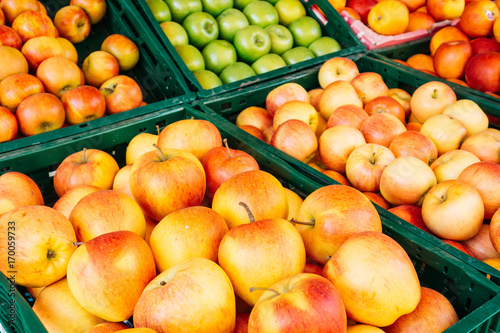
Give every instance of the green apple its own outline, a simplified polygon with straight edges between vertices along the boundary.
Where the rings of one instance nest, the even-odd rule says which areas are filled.
[[[230,65],[224,69],[220,75],[221,81],[222,79],[223,84],[228,84],[237,81],[256,75],[255,71],[247,64],[242,62],[237,62]]]
[[[193,72],[205,69],[205,64],[203,56],[199,50],[192,45],[188,44],[186,45],[179,45],[175,47],[175,49],[190,71]]]
[[[256,74],[260,74],[273,70],[287,66],[286,65],[286,63],[282,57],[278,55],[273,53],[269,53],[261,57],[254,62],[251,67],[254,70]]]
[[[256,1],[257,0],[234,0],[234,8],[238,9],[242,11],[249,3]]]
[[[279,23],[283,25],[288,26],[292,22],[297,19],[301,17],[306,16],[306,12],[305,8],[302,3],[298,0],[280,0],[274,5],[279,15]]]
[[[271,39],[271,48],[270,52],[280,55],[289,50],[293,47],[293,37],[290,31],[285,26],[277,24],[279,25],[271,25],[265,28],[269,35]]]
[[[202,0],[203,10],[203,11],[208,13],[213,16],[216,17],[220,14],[225,10],[233,7],[233,0]]]
[[[311,52],[308,48],[301,46],[297,47],[295,47],[291,49],[283,54],[282,53],[282,57],[288,65],[290,65],[303,61],[311,59],[315,57],[312,51]]]
[[[250,25],[238,31],[235,35],[233,43],[235,47],[239,57],[245,62],[252,63],[259,58],[264,55],[270,52],[271,46],[271,40],[269,34],[262,27],[255,25]]]
[[[184,45],[189,43],[189,38],[185,29],[178,23],[174,21],[161,22],[160,26],[167,37],[171,43],[174,47],[178,45]]]
[[[268,2],[272,4],[273,6],[277,4],[276,3],[280,0],[265,0]]]
[[[193,74],[198,81],[204,90],[205,89],[212,89],[214,88],[222,85],[222,81],[221,80],[216,74],[211,71],[207,70],[200,70],[193,72]]]
[[[160,23],[171,20],[171,13],[169,8],[167,4],[162,0],[146,0],[146,2],[153,14],[158,23]]]
[[[200,12],[203,10],[203,6],[201,0],[164,0],[167,4],[170,9],[172,17],[172,20],[178,23],[182,23],[185,18],[190,14],[196,12]]]
[[[243,10],[243,12],[249,21],[250,25],[256,25],[264,28],[270,25],[277,24],[279,23],[279,16],[277,11],[268,1],[257,0],[247,5]]]
[[[239,10],[235,8],[230,8],[223,11],[216,19],[218,23],[219,27],[219,37],[222,39],[232,43],[236,32],[248,26],[249,24],[248,20],[244,14]]]
[[[189,38],[190,44],[200,49],[204,47],[210,42],[217,39],[219,34],[218,26],[217,22],[213,16],[205,12],[194,12],[196,13],[189,14],[184,20],[182,24],[187,33]]]
[[[308,48],[312,51],[316,58],[317,57],[327,54],[339,51],[341,48],[340,44],[334,39],[330,37],[326,36],[325,36],[315,40],[315,41],[310,44]]]
[[[224,40],[214,40],[205,46],[202,52],[205,62],[205,68],[219,75],[225,67],[237,61],[237,54],[234,46],[230,43]]]
[[[313,18],[308,16],[304,16],[297,19],[292,22],[288,27],[293,36],[295,46],[302,46],[307,47],[314,41],[322,36],[322,32],[321,27],[317,21]]]

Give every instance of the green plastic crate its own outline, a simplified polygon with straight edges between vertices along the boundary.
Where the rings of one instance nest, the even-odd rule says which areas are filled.
[[[462,90],[466,93],[489,100],[493,103],[500,103],[500,99],[475,89],[469,88],[456,83],[452,82],[446,80],[418,70],[391,60],[393,59],[397,59],[405,61],[411,56],[417,54],[425,54],[430,55],[430,39],[429,39],[418,40],[404,45],[400,45],[377,49],[367,52],[366,54],[375,58],[389,62],[400,68],[407,70],[416,76],[421,76],[427,80],[438,80],[446,83],[455,90]],[[500,116],[498,113],[496,117]]]
[[[295,74],[291,74],[280,79],[261,84],[252,88],[201,100],[194,103],[205,112],[215,114],[226,119],[230,122],[234,123],[238,113],[249,106],[258,106],[265,107],[265,100],[268,93],[276,87],[284,83],[293,82],[300,84],[307,90],[319,87],[317,76],[321,64]],[[349,57],[357,64],[360,72],[375,72],[381,74],[389,88],[401,88],[411,93],[418,87],[433,79],[420,75],[416,75],[390,63],[382,60],[360,54]],[[493,281],[500,285],[500,272],[488,265],[471,257],[431,235],[421,230],[377,205],[378,212],[395,223],[401,225],[450,253],[461,260],[473,266],[484,274],[490,274]],[[260,149],[269,151],[277,155],[303,174],[321,184],[336,184],[336,181],[302,162],[260,140],[245,132],[246,139]],[[500,105],[490,100],[468,94],[462,90],[455,89],[458,99],[473,99],[486,113],[496,116],[500,116]]]
[[[187,67],[176,51],[155,19],[145,0],[139,0],[135,2],[138,8],[138,11],[149,25],[164,48],[166,53],[171,56],[182,71],[189,84],[190,89],[196,93],[201,98],[213,96],[251,86],[257,83],[266,81],[277,78],[289,73],[296,72],[323,62],[332,56],[346,56],[364,51],[367,47],[359,41],[345,21],[329,3],[327,0],[300,0],[306,9],[307,15],[316,19],[322,28],[323,36],[329,36],[337,40],[341,46],[342,50],[278,69],[242,80],[210,89],[203,89],[195,77]],[[318,6],[329,20],[325,25],[316,15],[312,8],[314,6]]]
[[[101,22],[92,26],[90,35],[81,43],[75,45],[78,53],[80,69],[83,61],[91,52],[99,50],[102,43],[106,37],[112,34],[121,34],[127,36],[136,43],[140,51],[140,59],[138,63],[132,70],[119,72],[135,79],[141,88],[144,100],[148,103],[164,100],[168,100],[172,106],[189,102],[196,98],[196,94],[190,91],[187,84],[180,71],[174,64],[172,60],[158,45],[155,38],[149,28],[137,17],[135,7],[126,0],[107,0],[107,13]],[[24,137],[0,144],[0,159],[2,153],[38,144],[59,138],[82,133],[91,129],[107,126],[115,122],[151,112],[151,108],[141,107],[113,115],[106,115],[102,118],[44,133],[29,137]],[[69,4],[69,0],[54,1],[42,0],[41,2],[45,5],[49,16],[53,18],[59,9]]]
[[[57,199],[52,186],[53,170],[64,157],[85,147],[102,149],[113,155],[120,166],[124,166],[126,145],[134,136],[142,132],[155,133],[157,124],[161,128],[177,120],[191,118],[208,120],[217,126],[223,138],[227,138],[230,147],[243,150],[252,155],[258,162],[262,170],[272,173],[286,186],[304,197],[323,186],[300,173],[272,153],[261,149],[248,139],[245,132],[240,131],[223,119],[199,111],[189,106],[164,108],[168,103],[158,103],[158,109],[151,114],[123,121],[102,129],[93,129],[82,135],[64,138],[45,143],[22,154],[14,152],[0,161],[0,174],[12,170],[25,173],[34,179],[39,185],[46,200],[49,205]],[[422,285],[437,290],[447,297],[453,305],[461,320],[445,332],[449,333],[485,332],[489,329],[494,332],[500,332],[500,288],[473,269],[470,265],[457,259],[431,242],[409,231],[404,227],[381,216],[384,232],[393,238],[404,248],[412,260]],[[16,332],[44,332],[39,321],[34,314],[23,296],[16,291],[15,297],[16,311]],[[13,298],[9,294],[10,284],[0,273],[0,317],[7,332],[15,332],[9,328],[8,305]]]

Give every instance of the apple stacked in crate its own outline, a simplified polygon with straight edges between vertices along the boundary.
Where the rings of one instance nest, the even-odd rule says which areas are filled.
[[[322,35],[322,29],[317,20],[307,15],[303,4],[298,0],[275,0],[271,1],[225,0],[146,0],[148,5],[161,27],[179,55],[204,89],[209,89],[240,80],[340,50],[341,46],[335,39]]]
[[[75,45],[84,41],[90,34],[91,26],[100,22],[106,13],[107,7],[105,0],[89,1],[83,0],[68,0],[68,5],[59,9],[52,21],[43,4],[35,0],[4,0],[0,5],[0,142],[10,141],[22,136],[30,136],[85,122],[94,119],[132,109],[143,105],[143,97],[141,89],[134,79],[120,73],[132,69],[139,60],[139,50],[134,42],[127,37],[119,34],[109,35],[102,43],[99,50],[94,51],[85,59],[79,59]]]

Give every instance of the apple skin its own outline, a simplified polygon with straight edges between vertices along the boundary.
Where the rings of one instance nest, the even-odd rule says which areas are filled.
[[[274,132],[271,139],[270,144],[274,147],[305,163],[309,162],[314,156],[318,148],[318,140],[314,131],[310,125],[301,120],[295,119],[289,119],[278,126]]]
[[[143,95],[140,87],[136,81],[130,77],[125,75],[118,75],[107,80],[98,88],[104,97],[106,104],[106,114],[114,114],[130,110],[139,107],[143,99]]]
[[[26,136],[30,136],[62,128],[65,120],[65,114],[64,107],[60,100],[55,95],[47,93],[39,93],[26,98],[18,105],[16,112],[20,132]]]
[[[293,36],[289,30],[285,26],[277,24],[279,25],[268,25],[265,29],[268,33],[271,39],[271,48],[270,52],[276,54],[281,55],[293,47]]]
[[[338,41],[328,36],[324,36],[319,38],[314,41],[308,46],[309,50],[311,50],[315,56],[315,57],[319,57],[321,56],[339,51],[342,49]]]
[[[309,47],[310,44],[316,40],[322,37],[322,32],[321,27],[317,21],[313,18],[309,16],[303,16],[298,18],[289,24],[288,28],[292,34],[294,41],[294,46],[298,46]]]
[[[418,228],[430,234],[433,234],[426,226],[422,216],[422,211],[420,207],[413,205],[398,205],[400,206],[393,207],[387,210],[390,212]]]
[[[494,248],[490,233],[490,225],[485,223],[481,227],[478,233],[473,237],[467,240],[461,242],[472,254],[475,259],[482,261],[493,258],[500,258],[500,253]]]
[[[288,27],[292,22],[301,17],[306,16],[306,11],[303,4],[299,1],[293,0],[287,0],[279,1],[279,0],[275,3],[275,7],[278,13],[279,17],[279,23],[284,26]]]
[[[226,273],[216,264],[212,261],[204,258],[191,258],[161,273],[146,286],[135,307],[133,316],[135,328],[150,328],[157,332],[165,332],[169,331],[180,332],[211,332],[232,333],[235,327],[236,315],[236,305],[233,287]]]
[[[273,117],[278,108],[283,104],[289,101],[295,100],[309,103],[310,99],[307,91],[300,85],[296,83],[286,83],[277,87],[270,91],[266,97],[266,106],[265,108],[271,117]]]
[[[103,189],[111,189],[114,178],[119,169],[118,165],[113,157],[104,151],[97,149],[86,149],[72,154],[63,160],[57,168],[54,177],[54,188],[58,196],[61,197],[69,190],[80,185],[93,185]]]
[[[87,333],[109,333],[118,332],[121,330],[130,329],[128,326],[123,323],[105,322],[94,326],[86,331],[84,332]]]
[[[318,331],[325,332],[345,332],[347,324],[345,309],[339,293],[331,282],[325,278],[316,274],[300,273],[288,277],[276,283],[263,293],[251,311],[248,324],[248,331],[253,332],[263,331],[284,332]]]
[[[357,129],[353,127],[345,125],[338,125],[336,126],[325,130],[319,139],[318,151],[324,165],[329,169],[345,174],[346,170],[346,162],[351,152],[356,148],[367,143],[362,133]]]
[[[25,11],[40,11],[40,7],[36,0],[26,0],[22,1],[16,0],[7,0],[0,2],[0,8],[5,16],[5,20],[8,25],[12,24],[12,23],[18,15]]]
[[[456,180],[461,172],[468,166],[475,163],[479,162],[480,160],[477,156],[467,151],[460,149],[449,151],[443,154],[433,162],[430,166],[436,176],[437,182],[440,183],[446,180]]]
[[[214,72],[207,70],[198,70],[193,72],[193,74],[203,89],[212,89],[223,85],[223,84],[220,78]]]
[[[205,64],[206,69],[211,71],[218,75],[229,65],[237,61],[237,54],[235,49],[233,45],[226,41],[222,40],[213,40],[204,47],[202,51],[202,55],[204,56]]]
[[[486,130],[488,128],[489,122],[488,118],[484,111],[473,101],[469,99],[461,99],[449,105],[443,110],[443,114],[451,116],[460,120],[466,128],[468,135],[472,135],[478,132]]]
[[[106,103],[104,98],[98,89],[92,86],[84,85],[72,89],[67,92],[61,97],[61,101],[65,110],[66,120],[69,124],[73,125],[100,118],[104,116],[106,109]]]
[[[249,25],[235,33],[233,43],[239,56],[244,62],[252,63],[262,56],[270,52],[271,48],[271,39],[269,33],[262,27],[255,25]]]
[[[175,46],[175,50],[184,62],[190,71],[194,72],[206,69],[205,68],[205,62],[204,58],[202,54],[195,46],[188,44],[184,44]]]
[[[275,113],[273,120],[273,125],[274,131],[282,124],[286,121],[291,119],[295,119],[300,120],[310,126],[312,130],[316,133],[317,128],[319,120],[318,112],[316,110],[310,103],[299,101],[289,101],[280,106]]]
[[[490,38],[482,37],[478,37],[480,38],[475,38],[470,41],[470,44],[472,48],[472,51],[473,55],[480,53],[493,52],[500,52],[500,45],[497,41]]]
[[[382,226],[380,218],[375,208],[368,198],[355,188],[344,185],[331,185],[320,188],[307,196],[301,206],[296,221],[301,222],[294,225],[299,232],[305,245],[307,256],[321,264],[325,264],[330,258],[348,238],[360,232],[367,231],[382,231]],[[362,223],[353,224],[353,221],[362,221]],[[311,223],[307,225],[301,223]]]
[[[105,51],[94,51],[85,58],[82,64],[82,69],[85,79],[86,84],[99,88],[105,81],[114,77],[119,74],[119,66],[118,62],[114,56],[109,53]]]
[[[73,62],[67,58],[62,56],[56,56],[44,60],[38,67],[36,71],[36,76],[43,84],[47,93],[53,94],[59,98],[61,98],[64,93],[71,89],[84,84],[84,77],[79,67]]]
[[[104,322],[104,320],[90,313],[81,306],[73,296],[71,292],[66,278],[64,278],[44,288],[42,293],[40,293],[36,299],[32,309],[47,330],[51,332],[63,332],[78,331],[85,332],[94,326]]]
[[[363,101],[360,99],[356,90],[352,84],[346,81],[342,80],[336,80],[328,85],[323,91],[320,98],[319,103],[319,107],[321,115],[323,116],[325,120],[330,118],[331,114],[339,107],[345,105],[351,104],[363,108]]]
[[[438,0],[431,0],[426,2],[426,8],[428,13],[434,18],[436,22],[447,20],[452,20],[460,17],[464,10],[465,6],[465,1],[463,0],[456,1]]]
[[[252,76],[256,75],[255,71],[247,64],[243,62],[238,61],[226,67],[220,74],[220,78],[223,84],[227,84],[242,80]]]
[[[348,0],[346,3],[346,7],[352,8],[353,9],[358,13],[360,17],[362,22],[367,25],[367,19],[369,12],[373,6],[374,7],[378,2],[375,0]]]
[[[500,52],[487,52],[485,53],[480,53],[475,55],[470,58],[465,67],[465,77],[467,84],[472,88],[484,92],[489,92],[496,93],[500,92]]]
[[[106,51],[112,54],[117,60],[119,64],[120,71],[126,71],[130,70],[135,67],[139,60],[140,56],[139,50],[136,44],[132,40],[125,36],[120,34],[112,34],[107,37],[101,44],[101,51]]]
[[[500,207],[493,215],[490,221],[490,238],[493,246],[500,255]]]
[[[405,125],[394,115],[387,113],[376,113],[368,117],[368,119],[364,121],[360,129],[365,138],[367,143],[372,143],[379,144],[388,148],[396,136],[397,136],[407,131]]]
[[[359,74],[359,70],[355,62],[349,58],[341,57],[333,57],[324,62],[321,66],[318,73],[318,78],[321,88],[325,88],[331,83],[337,80],[343,80],[349,82],[355,77]]]
[[[203,167],[199,161],[193,154],[177,149],[172,149],[166,148],[145,153],[138,158],[133,164],[129,181],[132,194],[145,213],[154,220],[159,221],[172,212],[176,210],[192,206],[196,206],[201,204],[205,193],[206,185],[206,179]],[[162,191],[158,191],[158,186],[161,186]]]
[[[0,46],[0,61],[3,63],[9,63],[9,66],[3,66],[0,69],[0,81],[11,75],[18,74],[27,74],[29,70],[28,63],[26,59],[23,54],[18,50],[12,47],[8,46]]]
[[[186,17],[190,14],[196,12],[201,12],[203,8],[202,0],[165,0],[171,12],[172,20],[176,22],[181,24]]]
[[[58,56],[62,57],[66,54],[63,45],[54,37],[44,36],[40,36],[29,39],[22,47],[21,51],[28,63],[30,68],[35,71],[36,71],[39,65],[45,60],[51,57]]]
[[[80,43],[86,39],[90,33],[91,25],[90,20],[87,15],[81,7],[70,5],[59,9],[54,18],[54,24],[60,34],[60,36],[67,39],[74,44]]]
[[[16,31],[10,27],[5,25],[0,25],[0,45],[7,46],[9,46],[18,50],[21,50],[23,43],[22,39]]]
[[[243,8],[242,12],[246,16],[248,20],[250,25],[255,25],[260,27],[265,28],[270,25],[275,25],[279,23],[279,19],[280,17],[274,5],[267,1],[257,0],[259,1],[253,1]]]
[[[253,63],[252,66],[256,74],[262,74],[274,70],[285,67],[286,63],[280,55],[269,53],[262,56]]]
[[[15,115],[9,109],[0,106],[0,143],[3,142],[10,141],[16,138],[18,133],[18,123]]]
[[[473,54],[472,47],[468,41],[448,41],[441,44],[436,51],[433,57],[433,63],[435,71],[441,78],[450,79],[460,79],[464,77],[466,64]]]
[[[0,271],[6,276],[14,275],[16,284],[27,287],[43,287],[59,280],[65,276],[68,262],[76,248],[73,244],[76,240],[75,234],[70,222],[62,214],[50,207],[37,205],[19,207],[0,215],[0,238],[3,242],[0,246]],[[12,268],[8,263],[8,245],[12,245],[12,233],[15,229],[15,273],[11,272]],[[13,255],[10,252],[9,257]]]
[[[393,98],[388,96],[383,95],[374,98],[365,104],[364,108],[368,115],[372,115],[376,113],[388,113],[396,116],[405,126],[406,122],[406,114],[404,109],[402,105],[397,101]]]
[[[287,51],[282,54],[282,57],[287,65],[291,65],[314,58],[315,56],[313,52],[306,47],[302,46],[297,46]]]
[[[334,127],[340,125],[345,125],[360,129],[363,123],[369,116],[367,112],[362,108],[358,106],[354,105],[346,104],[348,105],[343,105],[334,110],[328,119],[326,126],[328,128]]]
[[[10,171],[0,175],[0,215],[8,211],[21,206],[40,205],[44,205],[44,200],[39,187],[30,177],[22,173],[15,171]]]
[[[83,9],[86,14],[89,18],[92,25],[99,23],[103,18],[106,13],[107,9],[106,0],[71,0],[70,5],[78,6]]]
[[[426,136],[419,132],[411,130],[401,133],[394,137],[388,148],[393,152],[395,157],[410,156],[414,156],[430,166],[438,157],[438,151],[436,146],[433,141]]]
[[[117,322],[128,319],[134,313],[134,308],[144,289],[156,275],[154,259],[150,249],[145,240],[133,232],[124,230],[107,233],[97,237],[79,246],[73,254],[68,263],[67,278],[71,292],[80,305],[91,313],[105,320]]]
[[[459,241],[465,240],[470,238],[477,234],[483,222],[484,214],[484,208],[480,194],[474,187],[463,182],[455,180],[448,180],[440,183],[433,187],[426,195],[423,201],[422,208],[422,216],[427,227],[436,235],[441,238]]]
[[[246,108],[239,113],[238,114],[235,122],[236,126],[249,125],[255,126],[262,131],[269,127],[273,125],[273,119],[266,109],[259,107],[252,106]]]
[[[250,287],[256,287],[267,288],[286,277],[303,272],[305,266],[306,256],[305,249],[300,234],[290,222],[280,218],[258,220],[235,227],[227,232],[220,243],[218,257],[219,264],[225,271],[232,283],[236,294],[249,305],[255,305],[263,291],[259,290],[251,292]],[[260,246],[255,246],[257,241]]]
[[[347,317],[355,321],[380,327],[391,325],[402,315],[412,312],[417,306],[421,297],[420,283],[416,272],[411,260],[408,255],[398,243],[388,236],[380,232],[370,231],[365,231],[352,236],[343,243],[326,264],[323,270],[323,276],[332,282],[341,295],[347,313]],[[360,297],[358,295],[368,293],[371,297]]]
[[[202,49],[208,44],[212,41],[217,40],[219,34],[219,30],[218,25],[216,20],[213,16],[206,12],[195,12],[190,14],[186,17],[182,23],[183,28],[185,29],[187,33],[189,38],[190,44],[198,48],[198,49]]]
[[[15,74],[6,78],[0,82],[0,104],[13,112],[17,109],[18,105],[26,98],[32,95],[45,92],[42,82],[37,78],[30,74]]]
[[[23,43],[24,43],[31,38],[40,36],[44,36],[57,37],[56,28],[53,23],[51,19],[46,15],[39,12],[30,11],[26,11],[17,16],[11,26],[19,35]]]
[[[474,134],[469,136],[462,144],[460,148],[462,150],[468,151],[472,153],[478,157],[482,161],[495,163],[500,164],[500,131],[493,128],[489,128],[485,130]]]
[[[350,82],[355,89],[363,103],[365,105],[374,99],[380,96],[386,96],[389,89],[383,79],[381,75],[375,72],[363,72],[355,76]]]
[[[219,14],[216,18],[219,28],[219,38],[225,40],[232,44],[236,32],[248,26],[249,24],[247,17],[239,10],[235,8],[226,8],[223,12]]]
[[[413,94],[410,102],[412,114],[418,122],[423,123],[429,118],[435,115],[442,113],[447,106],[457,101],[457,98],[455,93],[446,83],[438,81],[431,81],[422,85],[415,90]]]
[[[459,149],[462,142],[467,138],[468,134],[467,129],[463,123],[457,118],[453,116],[445,114],[437,114],[427,119],[422,125],[420,132],[430,138],[435,144],[438,150],[438,157],[449,151]]]
[[[101,188],[91,185],[81,185],[69,190],[62,196],[57,200],[53,206],[53,208],[63,214],[68,220],[70,215],[74,207],[82,198],[91,193],[102,190]]]
[[[155,150],[153,144],[156,144],[158,140],[158,135],[149,133],[142,132],[134,136],[130,141],[127,146],[125,159],[127,165],[131,165],[143,154],[150,151]]]

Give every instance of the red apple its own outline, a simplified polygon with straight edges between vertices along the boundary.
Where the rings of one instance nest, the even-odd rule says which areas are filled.
[[[455,92],[445,83],[438,81],[431,81],[422,85],[415,90],[410,101],[412,115],[416,120],[417,122],[424,123],[429,118],[434,115],[442,113],[447,106],[457,100]]]
[[[84,84],[84,79],[80,68],[73,62],[67,58],[62,56],[57,56],[46,59],[42,62],[37,69],[36,74],[37,78],[43,83],[46,92],[51,93],[60,98],[69,90]]]
[[[500,253],[500,208],[499,208],[492,217],[490,223],[490,238],[493,245],[496,250]]]
[[[473,237],[467,240],[461,242],[472,254],[474,258],[481,261],[492,258],[500,258],[500,254],[495,248],[491,239],[490,232],[490,224],[483,224],[480,229],[478,233]]]
[[[377,97],[386,96],[388,92],[388,88],[381,75],[375,72],[364,72],[359,74],[351,80],[351,84],[355,89],[358,95],[361,100],[365,105],[372,100]]]
[[[0,143],[12,140],[16,138],[18,131],[18,123],[16,118],[14,114],[8,109],[4,107],[0,107]]]
[[[100,90],[104,97],[106,102],[106,112],[109,114],[114,114],[130,110],[137,107],[141,104],[143,97],[141,89],[135,80],[125,75],[119,75],[107,80],[100,86]]]
[[[26,11],[17,16],[13,22],[11,27],[19,34],[23,43],[34,37],[42,36],[57,37],[56,28],[53,23],[49,16],[40,12],[30,11]]]
[[[21,50],[23,43],[20,36],[19,35],[15,30],[8,26],[4,25],[0,25],[0,45],[5,46],[9,46],[19,50]]]
[[[103,96],[98,89],[92,86],[84,85],[69,90],[61,97],[61,101],[64,107],[66,115],[66,121],[71,125],[78,124],[103,117],[106,110],[106,104]]]
[[[107,8],[106,1],[104,0],[71,0],[70,5],[78,6],[78,7],[82,8],[89,18],[92,25],[96,24],[102,20],[106,12]]]
[[[76,187],[69,190],[62,196],[57,200],[53,206],[54,209],[60,212],[69,219],[70,214],[74,207],[82,198],[91,193],[102,190],[101,188],[91,185],[82,185]]]
[[[82,66],[82,70],[84,74],[85,78],[86,84],[91,85],[98,88],[106,81],[118,75],[119,73],[119,66],[118,62],[114,56],[109,53],[105,51],[94,51],[88,55],[83,62]]]
[[[364,121],[360,129],[361,132],[365,138],[367,143],[372,143],[379,144],[386,147],[389,147],[395,137],[400,134],[406,132],[406,128],[404,124],[395,116],[391,114],[387,113],[376,113],[368,117],[368,119]]]
[[[306,90],[300,85],[296,83],[287,83],[277,87],[270,91],[266,97],[266,109],[269,114],[273,117],[278,108],[283,104],[289,101],[295,100],[309,103],[310,99],[308,94]]]
[[[320,86],[324,89],[331,83],[338,80],[341,80],[349,82],[355,77],[359,74],[359,70],[355,62],[349,58],[341,57],[336,57],[326,60],[319,70],[318,75],[318,79]]]
[[[464,9],[460,17],[460,27],[465,34],[471,38],[488,37],[493,34],[493,26],[494,22],[500,15],[500,11],[496,3],[484,0],[471,1]]]
[[[441,239],[443,242],[459,250],[472,257],[474,257],[470,251],[461,243],[457,241],[445,239]]]
[[[351,105],[343,105],[334,110],[328,119],[326,127],[329,128],[339,125],[346,125],[360,129],[363,123],[369,116],[367,112],[362,108],[356,105]]]
[[[30,177],[22,173],[15,171],[10,171],[0,175],[0,215],[17,207],[35,205],[44,205],[44,200],[39,187]]]
[[[319,105],[320,112],[324,119],[329,119],[332,113],[339,107],[345,105],[354,105],[359,107],[363,107],[363,102],[359,97],[357,92],[353,85],[346,81],[341,80],[337,80],[329,84],[323,91],[320,98]]]
[[[356,148],[366,143],[366,141],[362,133],[357,129],[353,127],[345,125],[338,125],[324,131],[324,132],[319,139],[318,149],[321,160],[325,166],[329,169],[345,174],[345,168],[346,162],[351,152]]]
[[[430,234],[433,234],[426,226],[422,216],[422,211],[420,207],[413,205],[398,205],[400,206],[393,207],[388,210],[395,215],[418,228]]]
[[[438,153],[437,148],[433,141],[426,136],[416,131],[410,130],[395,136],[388,148],[393,152],[395,157],[412,156],[417,158],[429,165],[436,160]]]
[[[301,161],[306,163],[313,158],[318,148],[318,140],[314,132],[308,124],[300,120],[294,119],[290,119],[278,126],[274,132],[270,144],[274,147]]]
[[[15,19],[18,15],[25,11],[40,11],[40,7],[36,0],[4,0],[0,2],[0,8],[5,16],[6,23],[10,25]]]
[[[445,79],[460,79],[464,77],[465,73],[465,67],[468,61],[473,56],[472,47],[468,41],[448,41],[441,44],[436,51],[433,57],[433,63],[436,74]]]
[[[374,7],[378,2],[375,0],[348,0],[346,4],[346,7],[354,9],[359,15],[361,19],[361,21],[365,24],[367,24],[367,20],[368,14],[372,7]]]
[[[64,108],[61,102],[55,95],[47,93],[38,93],[24,99],[17,108],[16,113],[19,125],[19,129],[22,134],[26,136],[30,136],[58,129],[63,126],[65,119],[65,115]]]
[[[27,74],[29,70],[28,63],[26,59],[20,51],[12,47],[8,46],[0,46],[0,63],[5,64],[9,64],[8,66],[4,66],[0,67],[0,81],[1,81],[11,75],[18,74]]]
[[[489,128],[483,131],[478,132],[468,137],[462,144],[460,148],[462,150],[468,151],[472,153],[478,157],[481,161],[490,162],[500,164],[500,130],[493,128]]]
[[[404,109],[402,105],[398,101],[391,97],[383,95],[384,96],[379,96],[374,98],[370,101],[365,104],[364,109],[368,114],[368,115],[372,115],[376,113],[387,113],[391,114],[395,116],[404,124],[406,124],[406,114]]]
[[[446,180],[456,180],[461,172],[468,166],[475,163],[479,162],[480,160],[477,156],[467,151],[460,149],[452,150],[445,153],[435,160],[430,166],[436,176],[437,182],[440,183]]]
[[[101,45],[101,50],[106,51],[113,55],[117,60],[119,64],[120,71],[127,71],[133,68],[138,63],[139,59],[139,50],[136,44],[126,36],[118,34],[113,34],[106,37],[106,38]]]
[[[250,125],[254,126],[260,130],[263,131],[268,127],[273,125],[272,117],[267,111],[266,109],[259,107],[251,106],[241,111],[237,116],[235,124],[239,127],[243,125]]]
[[[22,54],[24,55],[29,65],[32,70],[36,71],[40,64],[45,60],[51,57],[59,56],[61,57],[65,56],[65,49],[56,37],[42,36],[32,38],[25,43],[24,44],[21,49]]]
[[[45,92],[42,82],[36,77],[30,74],[15,74],[6,78],[0,82],[0,104],[13,112],[15,112],[19,104],[26,98],[32,95]]]
[[[500,43],[493,39],[484,37],[478,37],[480,38],[475,38],[470,41],[470,44],[472,48],[472,51],[473,55],[480,53],[493,52],[500,52]]]
[[[84,10],[77,6],[71,5],[60,8],[57,12],[54,18],[54,25],[58,30],[61,37],[68,39],[71,43],[76,44],[81,42],[85,40],[88,36],[90,32],[91,26],[90,20]]]
[[[465,77],[467,84],[472,88],[484,92],[489,92],[496,93],[500,92],[500,52],[487,52],[485,53],[480,53],[473,56],[469,59],[465,68]]]

